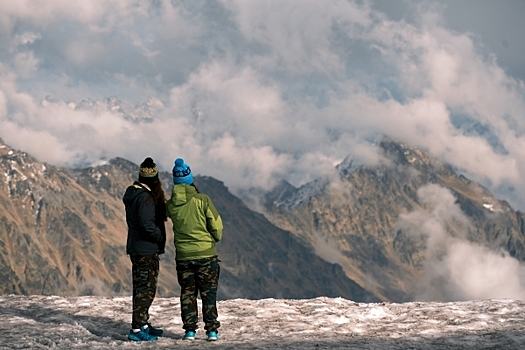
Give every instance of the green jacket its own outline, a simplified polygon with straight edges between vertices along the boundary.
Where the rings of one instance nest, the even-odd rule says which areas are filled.
[[[194,260],[209,257],[216,256],[215,244],[221,240],[223,227],[222,220],[211,200],[207,195],[197,192],[196,188],[190,185],[184,184],[175,184],[172,189],[172,193],[171,197],[166,204],[167,210],[167,214],[171,219],[173,224],[174,240],[176,251],[176,260]]]

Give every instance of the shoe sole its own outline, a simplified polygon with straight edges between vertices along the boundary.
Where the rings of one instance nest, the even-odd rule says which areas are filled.
[[[188,340],[193,341],[195,339],[195,335],[193,336],[188,336],[184,335],[183,338],[183,340]]]
[[[215,334],[215,336],[209,336],[208,334],[207,338],[207,341],[217,341],[218,339],[218,334]]]

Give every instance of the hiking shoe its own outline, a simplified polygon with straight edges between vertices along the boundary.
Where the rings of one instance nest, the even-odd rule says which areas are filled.
[[[139,341],[137,342],[146,341],[154,341],[158,340],[157,336],[150,335],[147,331],[147,327],[146,330],[143,325],[140,329],[140,331],[136,333],[132,330],[131,329],[128,335],[128,339],[132,341]]]
[[[189,331],[186,331],[183,337],[184,340],[194,340],[195,338],[195,331],[187,330]]]
[[[147,331],[149,335],[154,336],[162,336],[163,332],[163,330],[162,329],[153,327],[152,325],[148,323],[148,327],[146,328],[145,329],[146,333]]]
[[[214,341],[218,340],[218,333],[215,331],[211,331],[207,332],[207,340],[210,341]]]

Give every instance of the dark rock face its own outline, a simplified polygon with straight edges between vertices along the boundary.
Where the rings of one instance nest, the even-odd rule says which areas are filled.
[[[425,221],[417,218],[434,211],[441,229],[450,237],[460,237],[494,251],[503,250],[520,261],[524,261],[525,237],[523,227],[523,214],[515,211],[505,202],[497,199],[484,187],[454,172],[452,168],[420,150],[386,138],[379,146],[386,161],[381,165],[373,167],[356,167],[347,158],[338,168],[339,182],[321,186],[319,180],[292,191],[289,186],[282,184],[266,196],[267,216],[275,225],[296,235],[315,247],[316,253],[329,261],[337,261],[343,268],[348,277],[383,300],[398,301],[409,301],[415,298],[422,283],[430,283],[425,278],[425,270],[428,266],[429,237],[425,232]],[[440,201],[449,203],[448,207],[440,208]],[[436,201],[437,193],[445,198]]]
[[[4,282],[0,287],[0,293],[59,295],[129,295],[131,291],[131,265],[125,253],[127,230],[123,203],[121,199],[126,189],[137,177],[138,165],[117,157],[104,165],[78,170],[65,169],[39,163],[24,153],[0,145],[0,168],[7,178],[0,185],[0,276]],[[221,299],[240,297],[254,299],[272,297],[295,298],[309,298],[319,296],[339,296],[359,301],[378,301],[376,297],[348,278],[339,265],[327,262],[315,255],[312,249],[290,233],[275,227],[261,215],[250,210],[220,182],[211,178],[195,176],[195,181],[198,187],[212,198],[222,216],[225,228],[223,241],[218,246],[222,266],[219,293]],[[159,296],[167,297],[179,294],[176,276],[172,230],[169,220],[167,226],[168,236],[166,254],[162,256],[158,292]],[[160,175],[167,198],[171,193],[171,175],[166,172]]]

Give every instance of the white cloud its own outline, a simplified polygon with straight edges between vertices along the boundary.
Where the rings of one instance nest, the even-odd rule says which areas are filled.
[[[37,33],[29,32],[21,32],[23,33],[14,36],[11,42],[13,46],[17,46],[31,44],[40,39],[41,39],[41,35]]]
[[[131,2],[120,0],[111,0],[107,1],[97,0],[86,2],[73,2],[65,0],[57,0],[50,2],[43,0],[23,0],[17,1],[1,0],[0,5],[3,10],[0,17],[3,24],[2,29],[8,32],[15,30],[15,25],[19,23],[27,23],[44,29],[50,25],[56,24],[57,19],[62,20],[68,19],[76,21],[82,24],[90,24],[104,17],[112,16],[119,14],[124,17],[130,14],[127,9],[141,4],[137,1]]]
[[[418,190],[418,196],[425,209],[402,215],[398,223],[398,227],[411,236],[415,243],[422,239],[424,246],[423,271],[417,298],[421,300],[447,301],[458,300],[474,300],[494,298],[511,298],[522,299],[525,295],[525,266],[505,252],[495,251],[471,242],[467,240],[467,232],[472,228],[470,222],[463,214],[454,197],[450,191],[437,185],[428,185]]]
[[[449,254],[444,262],[450,272],[453,283],[459,288],[459,295],[465,300],[477,300],[491,298],[508,298],[523,299],[525,296],[524,280],[525,282],[525,267],[517,260],[509,256],[508,252],[495,252],[483,247],[474,245],[464,241],[454,243],[450,248]]]
[[[271,70],[279,70],[291,75],[300,74],[331,74],[342,71],[343,66],[339,56],[330,47],[331,43],[332,27],[335,21],[342,24],[365,26],[371,22],[366,5],[361,7],[354,3],[339,0],[328,3],[295,0],[281,3],[262,1],[222,1],[235,15],[235,19],[241,32],[246,40],[259,44],[266,53],[262,55],[255,55],[254,63]]]
[[[97,157],[123,156],[139,163],[143,155],[152,155],[168,170],[177,156],[187,157],[201,173],[216,176],[230,186],[265,186],[282,177],[298,185],[319,176],[319,169],[332,166],[350,154],[367,164],[378,161],[368,144],[376,135],[387,134],[426,149],[496,190],[514,185],[516,192],[499,192],[519,205],[525,205],[525,190],[519,189],[525,173],[525,90],[524,83],[506,74],[491,55],[481,51],[472,34],[448,29],[443,14],[445,8],[430,0],[424,4],[402,2],[408,17],[396,17],[378,11],[377,2],[318,1],[291,1],[284,3],[261,1],[184,2],[180,1],[132,2],[121,0],[80,2],[23,0],[15,2],[0,0],[0,55],[3,103],[0,136],[14,147],[32,152],[29,140],[41,139],[56,146],[36,150],[38,159],[58,164],[97,161]],[[60,104],[43,108],[38,102],[49,93],[59,100],[99,99],[115,95],[135,105],[153,96],[167,102],[150,123],[134,123],[108,111],[73,111]],[[454,120],[459,115],[475,124],[466,131]],[[23,130],[24,139],[10,135],[8,131]],[[66,152],[58,157],[55,151],[59,145]],[[221,154],[221,163],[214,157],[214,150]],[[144,147],[143,139],[156,140]]]

